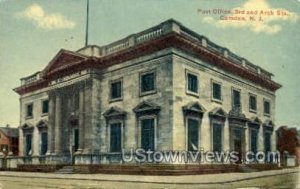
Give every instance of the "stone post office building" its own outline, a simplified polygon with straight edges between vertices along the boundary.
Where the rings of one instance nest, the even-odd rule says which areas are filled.
[[[216,151],[234,150],[242,154],[247,151],[275,151],[274,121],[275,117],[275,93],[281,86],[272,80],[272,74],[262,68],[251,63],[247,60],[212,42],[204,36],[198,34],[187,28],[177,21],[171,19],[153,27],[104,46],[90,45],[76,51],[60,50],[42,71],[21,79],[21,86],[14,89],[20,96],[20,146],[19,155],[29,157],[32,163],[38,163],[42,161],[60,163],[71,161],[70,156],[75,157],[75,164],[106,163],[118,161],[117,157],[123,149],[178,150],[196,151],[201,149]]]

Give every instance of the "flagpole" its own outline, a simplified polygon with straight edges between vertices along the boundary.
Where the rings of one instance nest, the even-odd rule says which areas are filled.
[[[89,45],[88,44],[88,34],[89,30],[88,32],[89,26],[89,0],[87,0],[86,15],[86,31],[85,42],[85,46]]]

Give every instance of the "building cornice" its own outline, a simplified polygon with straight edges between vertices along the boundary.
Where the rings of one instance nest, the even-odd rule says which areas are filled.
[[[170,32],[165,34],[164,34],[159,37],[133,46],[102,57],[85,57],[81,60],[76,61],[56,67],[55,69],[51,69],[47,65],[48,72],[44,72],[39,80],[33,82],[17,88],[13,90],[20,94],[24,94],[44,87],[47,87],[51,80],[82,70],[91,68],[100,69],[104,69],[114,65],[122,63],[126,61],[144,56],[167,48],[176,48],[205,61],[230,73],[243,78],[274,92],[282,86],[268,78],[263,76],[241,65],[234,62],[230,59],[207,48],[187,37],[177,32]]]

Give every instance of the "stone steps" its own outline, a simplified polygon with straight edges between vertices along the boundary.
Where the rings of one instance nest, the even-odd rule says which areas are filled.
[[[240,164],[239,167],[240,171],[245,173],[254,172],[255,172],[255,169],[249,167],[249,166],[242,164]]]
[[[71,166],[64,166],[64,167],[55,172],[55,173],[62,174],[74,174],[74,168]]]

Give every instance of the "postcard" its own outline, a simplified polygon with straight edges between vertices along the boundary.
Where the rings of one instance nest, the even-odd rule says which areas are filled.
[[[226,188],[231,189],[300,188],[300,159],[299,76],[300,0],[277,1],[273,0],[196,0],[192,1],[180,0],[147,1],[143,0],[50,0],[0,0],[0,189],[81,188],[113,189],[136,188]]]

